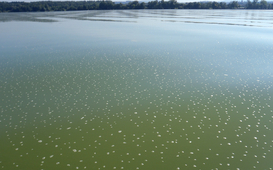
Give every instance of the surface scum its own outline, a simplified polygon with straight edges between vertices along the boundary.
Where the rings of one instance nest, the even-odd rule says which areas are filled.
[[[123,48],[109,45],[104,41],[106,48],[94,46],[83,49],[78,47],[41,53],[34,50],[30,53],[14,53],[10,51],[4,54],[10,58],[1,56],[0,69],[0,94],[1,98],[0,111],[0,169],[7,169],[172,169],[242,169],[265,169],[272,170],[272,145],[273,141],[272,130],[273,111],[271,107],[272,83],[271,50],[265,47],[249,48],[250,52],[246,55],[244,50],[237,49],[238,57],[225,48],[218,45],[221,39],[214,44],[207,43],[213,48],[219,47],[220,51],[205,52],[206,46],[194,52],[187,52],[186,47],[173,46],[169,49],[159,45],[144,47],[134,46]],[[201,39],[199,39],[192,42],[191,47]],[[209,41],[215,40],[212,36]],[[239,41],[239,46],[243,44]]]

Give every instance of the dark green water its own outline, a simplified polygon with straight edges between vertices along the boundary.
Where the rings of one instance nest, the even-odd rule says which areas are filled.
[[[273,80],[273,38],[270,11],[194,10],[131,10],[124,11],[53,12],[49,13],[0,13],[0,69],[0,168],[25,170],[34,169],[48,170],[55,169],[160,169],[164,170],[169,169],[223,169],[238,170],[261,169],[273,170],[272,137],[273,104],[271,100]]]

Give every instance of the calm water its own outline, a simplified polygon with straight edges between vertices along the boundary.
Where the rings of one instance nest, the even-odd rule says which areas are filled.
[[[153,169],[168,170],[190,169],[273,170],[273,142],[273,104],[271,98],[273,94],[273,32],[272,11],[222,10],[153,10],[125,11],[114,11],[52,12],[46,13],[0,13],[0,168],[9,170],[14,169],[26,170],[33,169],[49,170],[54,169],[142,169],[149,170]]]

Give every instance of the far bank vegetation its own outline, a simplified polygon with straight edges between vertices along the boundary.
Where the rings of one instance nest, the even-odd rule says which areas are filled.
[[[273,4],[263,0],[260,1],[256,0],[244,2],[233,1],[229,3],[221,2],[200,2],[180,3],[175,0],[171,0],[167,1],[162,0],[160,1],[156,0],[145,3],[145,2],[132,1],[127,3],[117,3],[110,1],[49,1],[27,2],[0,2],[0,12],[31,12],[54,11],[63,11],[86,10],[114,10],[145,9],[273,9]]]

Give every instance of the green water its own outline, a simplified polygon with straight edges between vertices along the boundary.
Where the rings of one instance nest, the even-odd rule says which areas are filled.
[[[203,169],[227,169],[236,170],[262,169],[273,170],[272,157],[272,126],[273,114],[271,97],[273,93],[273,65],[272,56],[273,48],[272,23],[270,23],[270,11],[224,10],[132,10],[126,11],[51,12],[47,13],[0,13],[0,107],[0,168],[25,170],[34,169],[147,169]]]

